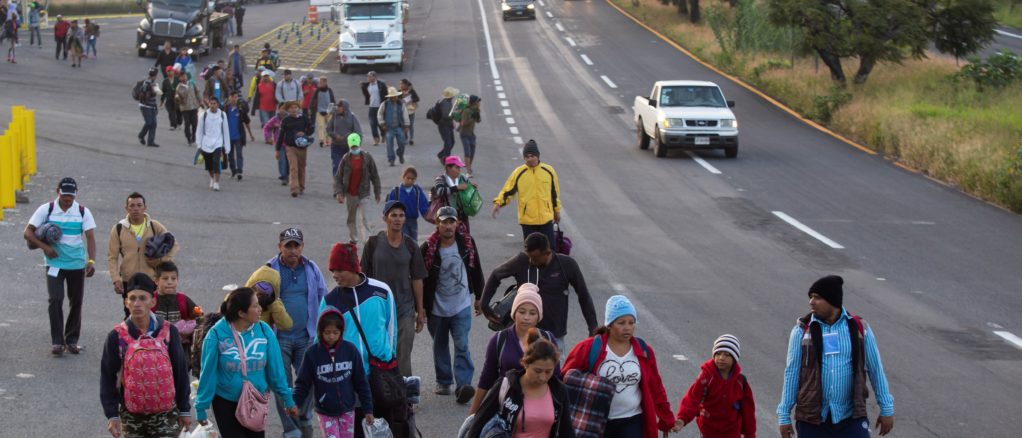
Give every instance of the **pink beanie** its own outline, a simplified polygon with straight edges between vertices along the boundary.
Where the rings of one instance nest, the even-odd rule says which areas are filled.
[[[539,290],[537,285],[530,283],[523,283],[518,289],[515,298],[513,302],[511,311],[512,317],[516,313],[517,309],[521,304],[530,303],[534,305],[537,309],[539,317],[539,320],[542,320],[543,312],[542,298],[539,294]]]

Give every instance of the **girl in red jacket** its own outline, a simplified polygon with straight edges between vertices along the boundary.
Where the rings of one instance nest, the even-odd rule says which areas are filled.
[[[653,350],[642,340],[634,336],[637,315],[634,307],[625,296],[615,295],[608,299],[605,312],[605,326],[598,328],[595,336],[582,341],[575,346],[569,354],[561,370],[563,376],[573,369],[590,372],[607,378],[616,385],[616,391],[612,399],[608,419],[604,431],[605,437],[658,438],[658,431],[680,431],[675,422],[658,369]],[[590,349],[600,348],[591,371],[589,364]]]
[[[682,400],[677,415],[677,425],[682,427],[697,417],[697,425],[704,438],[755,438],[756,432],[755,405],[751,389],[738,363],[740,344],[735,335],[723,334],[714,342],[712,359],[702,364],[700,373]]]

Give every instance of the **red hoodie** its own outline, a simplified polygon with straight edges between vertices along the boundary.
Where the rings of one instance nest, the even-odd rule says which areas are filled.
[[[755,438],[756,432],[755,405],[751,389],[741,372],[741,368],[736,361],[733,366],[730,377],[724,381],[712,358],[702,364],[700,373],[681,401],[677,417],[687,424],[697,417],[698,428],[705,438]]]
[[[659,431],[669,431],[674,425],[674,418],[658,369],[653,349],[647,345],[645,351],[636,338],[632,336],[631,340],[633,351],[638,359],[641,372],[640,390],[641,394],[641,406],[643,418],[643,438],[659,438]],[[562,378],[570,370],[574,369],[588,371],[589,352],[592,346],[594,338],[590,337],[578,343],[570,352],[561,368]],[[594,367],[597,371],[606,357],[607,335],[598,335],[603,337],[601,345],[605,347],[599,352]]]

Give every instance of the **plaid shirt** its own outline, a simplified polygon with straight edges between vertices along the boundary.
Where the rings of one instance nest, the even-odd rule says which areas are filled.
[[[588,372],[576,370],[570,370],[565,376],[563,380],[568,396],[572,425],[575,431],[576,438],[599,438],[603,436],[603,432],[608,416],[615,387],[607,378]]]

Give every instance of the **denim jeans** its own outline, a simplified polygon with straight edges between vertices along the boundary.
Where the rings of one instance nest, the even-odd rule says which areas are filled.
[[[284,365],[288,386],[294,389],[294,375],[300,368],[305,352],[311,344],[311,340],[303,336],[298,338],[291,338],[287,336],[279,336],[278,340]],[[315,397],[310,394],[303,405],[299,406],[299,417],[295,418],[288,416],[284,409],[284,403],[279,397],[275,397],[277,410],[283,427],[285,437],[302,437],[300,429],[311,429],[313,423],[312,418],[312,403]]]
[[[372,136],[373,136],[374,140],[378,140],[380,137],[380,128],[378,120],[378,115],[379,107],[369,107],[368,114]]]
[[[549,241],[551,250],[555,252],[557,251],[557,244],[554,231],[554,227],[553,220],[543,225],[532,225],[520,224],[522,231],[523,239],[528,237],[529,234],[536,232],[546,235]]]
[[[468,306],[456,315],[451,317],[441,317],[429,314],[427,325],[434,342],[433,348],[434,364],[437,382],[441,385],[449,385],[456,382],[457,386],[472,385],[474,369],[469,350],[469,335],[473,310],[472,306]],[[451,356],[449,348],[449,338],[454,340],[454,375],[452,378]]]
[[[408,113],[409,123],[408,141],[413,141],[414,139],[414,129],[415,117],[415,113],[411,112]]]
[[[289,165],[287,157],[286,150],[280,150],[279,154],[278,165],[279,179],[283,181],[288,181],[289,177]]]
[[[97,38],[92,38],[87,40],[86,48],[85,50],[85,54],[87,57],[90,51],[91,51],[94,57],[98,55],[98,54],[96,50],[96,46]]]
[[[451,154],[451,152],[455,144],[453,123],[449,122],[442,122],[438,127],[439,133],[443,142],[443,148],[438,155],[441,161]]]
[[[331,175],[336,176],[337,172],[341,159],[345,153],[349,151],[349,147],[332,144],[330,147],[332,167],[332,171]]]
[[[39,25],[35,26],[29,26],[30,34],[30,46],[36,44],[37,40],[40,48],[42,41]]]
[[[418,242],[418,226],[417,222],[418,218],[406,218],[406,221],[402,228],[402,234],[403,234],[409,237],[414,241]]]
[[[275,115],[275,111],[268,111],[258,110],[260,118],[261,126],[263,126]],[[272,139],[270,140],[274,140],[276,139]]]
[[[244,142],[240,139],[231,141],[231,150],[228,156],[228,164],[233,174],[239,174],[243,173],[244,158],[243,153]]]
[[[146,141],[150,145],[155,143],[155,135],[157,127],[157,109],[152,107],[139,106],[144,120],[144,124],[142,129],[138,135],[139,138],[142,139],[147,136]]]
[[[396,158],[399,157],[403,160],[405,150],[406,142],[405,134],[403,128],[399,127],[391,128],[386,130],[387,154],[388,162],[393,164]],[[396,155],[395,157],[395,140],[397,144]]]

